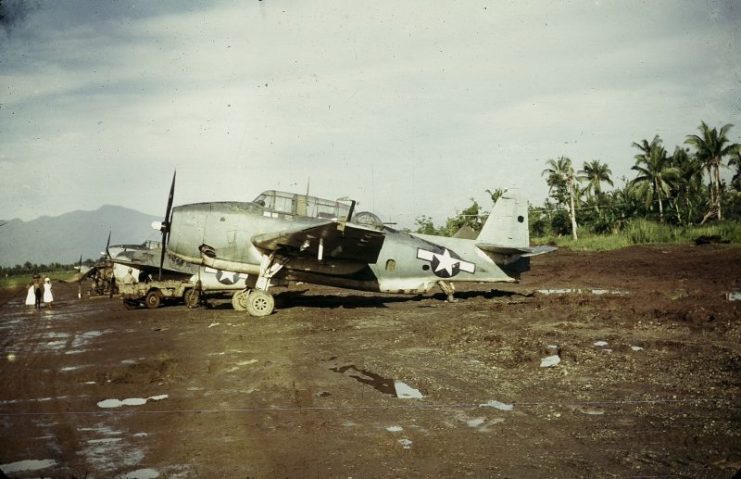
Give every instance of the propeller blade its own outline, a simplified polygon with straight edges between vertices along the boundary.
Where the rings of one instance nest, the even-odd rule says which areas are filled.
[[[162,237],[161,254],[158,275],[158,279],[162,280],[162,270],[164,263],[168,239],[170,230],[170,226],[172,211],[172,207],[174,195],[176,176],[176,171],[174,171],[170,189],[168,199],[162,230]]]
[[[111,259],[111,256],[109,250],[110,243],[111,237],[111,232],[109,229],[109,233],[106,245],[105,251],[107,259]]]

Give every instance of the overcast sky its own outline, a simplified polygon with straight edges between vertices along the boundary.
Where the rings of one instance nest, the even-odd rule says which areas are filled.
[[[282,189],[304,193],[309,176],[312,194],[329,198],[350,196],[360,201],[360,210],[372,210],[403,226],[412,226],[416,217],[425,213],[439,222],[468,205],[472,196],[488,209],[487,188],[513,187],[537,205],[548,195],[542,173],[546,160],[566,154],[578,167],[596,158],[609,164],[616,179],[629,175],[636,151],[630,143],[659,134],[670,152],[704,120],[712,126],[734,123],[730,140],[741,143],[741,2],[732,0],[570,1],[302,1],[26,1],[2,0],[6,15],[0,28],[0,218],[32,219],[111,203],[162,216],[173,169],[179,172],[174,204],[216,200],[251,200],[264,189]]]

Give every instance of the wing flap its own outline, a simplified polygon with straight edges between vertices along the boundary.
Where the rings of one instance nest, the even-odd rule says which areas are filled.
[[[256,247],[270,251],[279,251],[286,255],[362,262],[372,264],[376,263],[385,239],[385,234],[379,231],[352,224],[341,225],[335,222],[330,222],[303,228],[263,234],[254,236],[251,241]]]

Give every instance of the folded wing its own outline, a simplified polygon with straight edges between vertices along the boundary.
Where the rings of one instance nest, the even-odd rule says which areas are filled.
[[[335,260],[352,261],[372,264],[376,263],[385,239],[385,234],[381,231],[352,224],[342,224],[335,222],[328,222],[319,225],[257,235],[252,238],[252,242],[257,248],[267,251],[276,251],[288,256],[314,257],[318,260]]]

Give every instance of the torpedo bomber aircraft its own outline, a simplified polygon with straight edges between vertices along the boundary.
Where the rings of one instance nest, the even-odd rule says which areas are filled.
[[[494,283],[499,282],[515,282],[521,273],[528,270],[530,257],[555,250],[549,246],[529,247],[527,202],[512,194],[499,198],[476,240],[409,233],[389,228],[372,212],[354,212],[356,202],[346,199],[328,200],[306,195],[269,190],[262,193],[253,202],[203,202],[172,207],[176,179],[173,175],[164,221],[152,223],[162,234],[161,265],[166,253],[188,263],[247,275],[246,288],[235,293],[231,299],[234,309],[248,312],[251,316],[266,316],[274,311],[274,300],[269,291],[271,287],[297,281],[360,290],[389,293],[423,293],[437,286],[454,302],[454,282]]]

